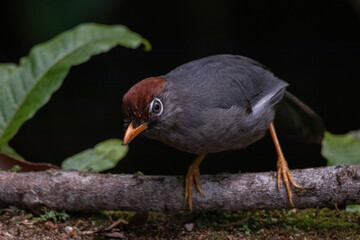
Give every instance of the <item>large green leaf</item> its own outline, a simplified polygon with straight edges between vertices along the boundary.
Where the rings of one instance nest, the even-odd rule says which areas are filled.
[[[62,163],[62,169],[75,169],[81,171],[93,170],[98,171],[103,171],[115,167],[119,160],[121,160],[126,154],[128,150],[128,147],[122,145],[123,141],[116,139],[110,139],[98,144],[92,149],[88,149],[66,159]]]
[[[9,80],[11,75],[14,70],[16,70],[16,65],[11,63],[6,63],[4,64],[0,64],[0,88],[2,88],[2,85]]]
[[[339,135],[335,135],[325,131],[325,136],[322,145],[322,154],[328,161],[329,166],[345,164],[360,164],[360,131],[353,131],[355,132],[350,132],[346,134]]]
[[[19,160],[23,160],[23,157],[19,154],[11,147],[7,144],[9,143],[6,143],[1,146],[1,152],[10,156]]]
[[[39,108],[48,102],[51,96],[61,85],[71,66],[77,65],[86,61],[93,55],[105,52],[109,50],[114,46],[119,45],[131,48],[137,48],[143,43],[148,51],[151,48],[150,43],[139,35],[120,25],[110,26],[95,24],[83,24],[71,30],[64,32],[48,42],[35,46],[30,52],[28,56],[21,59],[19,66],[15,68],[8,65],[0,66],[0,148],[10,140],[15,135],[22,124],[33,116]]]

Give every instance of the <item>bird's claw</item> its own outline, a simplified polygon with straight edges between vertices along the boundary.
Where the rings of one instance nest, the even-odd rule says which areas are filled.
[[[279,157],[277,163],[277,188],[280,193],[281,179],[282,177],[282,179],[286,188],[289,201],[292,207],[296,207],[295,206],[293,202],[293,197],[291,189],[291,185],[297,188],[302,189],[303,189],[303,187],[297,184],[296,184],[291,175],[290,170],[288,167],[288,165],[284,157]]]
[[[199,168],[200,167],[191,165],[188,170],[185,181],[185,201],[187,201],[190,211],[192,211],[192,190],[195,182],[196,189],[197,189],[202,196],[204,196],[204,194],[201,188],[201,185],[199,180],[200,172]]]

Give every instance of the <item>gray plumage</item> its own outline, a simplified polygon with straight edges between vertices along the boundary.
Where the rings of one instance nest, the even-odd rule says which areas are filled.
[[[268,129],[269,125],[274,119],[276,106],[283,97],[288,84],[275,76],[265,67],[256,61],[242,56],[230,55],[215,55],[190,62],[178,67],[164,76],[166,80],[161,96],[156,96],[163,102],[164,112],[149,127],[144,133],[148,137],[159,140],[177,149],[198,154],[223,151],[231,149],[241,149],[262,138]]]

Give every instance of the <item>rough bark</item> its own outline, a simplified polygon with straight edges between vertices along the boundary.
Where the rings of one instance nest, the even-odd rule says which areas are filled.
[[[184,184],[184,178],[179,176],[147,176],[139,174],[132,175],[118,174],[103,174],[87,172],[52,170],[41,172],[16,173],[0,171],[0,206],[7,206],[12,205],[37,211],[43,207],[72,211],[98,209],[115,210],[148,211],[183,210],[188,208],[183,198]],[[203,197],[194,190],[193,202],[194,210],[230,210],[253,209],[274,209],[291,208],[283,185],[279,194],[276,187],[276,172],[266,172],[264,173],[251,173],[212,175],[201,175],[200,179],[205,196]],[[360,204],[360,166],[354,165],[295,170],[291,171],[295,181],[307,189],[300,190],[293,188],[294,202],[297,208],[320,207],[348,204]]]

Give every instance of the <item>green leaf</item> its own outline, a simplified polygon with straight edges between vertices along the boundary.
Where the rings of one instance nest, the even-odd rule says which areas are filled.
[[[16,68],[16,65],[11,63],[2,63],[4,64],[0,64],[0,88],[1,88],[3,84],[9,80],[11,75]]]
[[[92,149],[88,149],[66,159],[62,163],[62,169],[74,169],[82,171],[92,170],[99,171],[103,171],[115,167],[119,160],[121,160],[126,154],[128,150],[128,147],[122,145],[123,141],[116,139],[110,139],[98,144]]]
[[[7,144],[5,144],[1,146],[0,145],[1,152],[6,154],[10,156],[19,160],[23,160],[23,157],[19,154],[11,147],[6,143]]]
[[[22,58],[18,67],[13,67],[6,65],[1,67],[0,84],[0,147],[8,142],[17,132],[23,123],[32,117],[38,109],[48,102],[51,96],[61,85],[71,66],[77,65],[86,61],[93,55],[105,52],[118,45],[132,48],[136,48],[143,44],[148,51],[151,47],[148,41],[125,27],[120,25],[110,26],[89,23],[80,25],[59,35],[53,39],[45,43],[35,46],[30,52],[28,56]]]
[[[18,165],[14,165],[13,167],[8,170],[11,172],[19,172],[22,168]]]
[[[346,211],[349,212],[360,212],[360,205],[347,205],[346,207]]]
[[[328,160],[328,166],[338,165],[345,164],[360,164],[360,131],[350,132],[346,134],[339,135],[335,135],[325,131],[325,136],[322,145],[322,156]]]
[[[60,212],[55,210],[51,210],[45,207],[40,210],[44,213],[39,216],[39,219],[44,222],[50,220],[51,220],[55,223],[57,223],[57,221],[65,221],[70,216],[64,211]]]

